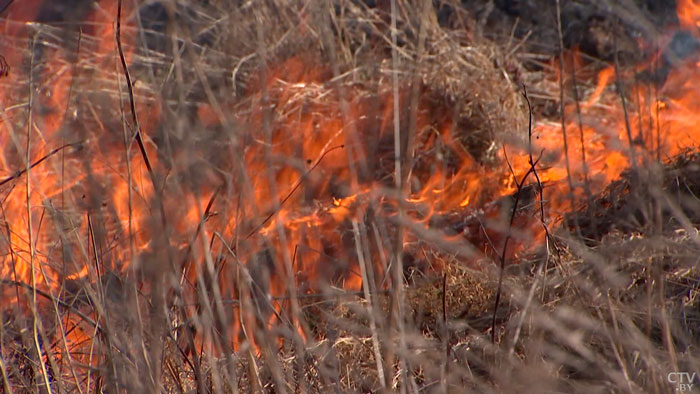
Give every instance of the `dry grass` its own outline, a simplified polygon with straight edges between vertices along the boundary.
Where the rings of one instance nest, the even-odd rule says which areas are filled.
[[[557,87],[542,76],[549,70],[527,70],[517,60],[522,47],[516,39],[493,43],[482,36],[477,22],[454,1],[448,21],[414,4],[396,1],[396,46],[392,47],[390,1],[372,8],[361,1],[340,0],[327,2],[150,2],[124,16],[124,39],[133,84],[136,111],[154,170],[149,174],[135,145],[128,95],[115,50],[109,22],[94,23],[79,36],[70,24],[0,21],[13,33],[0,46],[12,68],[10,77],[0,78],[2,92],[3,190],[0,248],[5,255],[0,284],[0,367],[3,392],[391,392],[669,392],[677,388],[666,380],[668,372],[700,372],[697,354],[700,320],[697,223],[700,186],[698,154],[688,152],[667,163],[650,165],[647,172],[629,173],[550,229],[553,236],[542,246],[518,249],[506,268],[501,306],[492,328],[501,241],[488,235],[506,231],[511,199],[498,190],[512,177],[499,155],[503,143],[526,147],[528,114],[519,84],[539,83],[544,98],[556,97]],[[414,198],[399,208],[393,180],[396,131],[412,170],[408,193],[442,190],[451,201]],[[399,249],[404,267],[401,300],[390,274]],[[480,194],[466,209],[457,206],[477,175]],[[36,287],[18,272],[30,261],[40,278]],[[34,166],[32,152],[46,153],[66,143],[73,144]],[[521,217],[533,216],[536,198],[529,196]],[[21,237],[31,211],[32,234],[29,241]],[[23,184],[42,191],[27,202]],[[402,102],[397,118],[392,115],[394,91]],[[42,190],[39,176],[59,180]],[[396,249],[396,236],[404,231],[407,243]],[[532,241],[513,230],[513,242]],[[407,133],[416,130],[412,156]],[[463,169],[474,170],[470,178],[457,178]],[[17,212],[16,200],[29,207]]]

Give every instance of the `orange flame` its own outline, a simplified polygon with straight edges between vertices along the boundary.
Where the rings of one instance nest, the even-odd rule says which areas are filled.
[[[681,27],[693,31],[697,30],[700,26],[700,4],[698,4],[696,0],[679,0],[677,4],[677,13]]]
[[[42,74],[53,77],[35,84],[31,122],[27,126],[26,92],[9,89],[0,96],[2,114],[0,172],[7,181],[3,189],[1,232],[6,249],[0,269],[0,277],[28,283],[34,268],[40,287],[57,292],[67,280],[98,280],[93,263],[99,253],[105,268],[120,272],[140,264],[139,256],[162,250],[158,242],[188,254],[181,277],[191,290],[202,285],[198,280],[211,267],[218,276],[214,280],[226,297],[239,299],[239,277],[222,268],[231,254],[259,283],[265,282],[271,313],[259,319],[271,326],[283,305],[269,300],[287,295],[290,276],[301,294],[312,292],[331,280],[347,289],[361,290],[360,256],[376,262],[392,252],[373,245],[364,249],[354,243],[353,221],[362,221],[386,209],[390,218],[402,203],[415,223],[427,229],[437,216],[483,210],[485,217],[500,223],[503,212],[494,202],[517,191],[513,178],[520,179],[530,170],[530,155],[521,144],[506,145],[511,173],[502,150],[498,155],[500,166],[482,164],[466,152],[453,131],[453,123],[421,106],[417,130],[432,130],[418,137],[425,152],[445,147],[453,154],[451,166],[436,166],[425,174],[413,174],[410,196],[404,202],[388,192],[394,153],[380,151],[392,137],[392,96],[388,86],[379,86],[379,106],[361,95],[359,89],[348,88],[343,95],[328,86],[331,73],[300,56],[288,59],[250,83],[245,102],[253,110],[236,112],[232,104],[222,103],[229,119],[221,119],[221,109],[200,103],[195,114],[204,129],[243,127],[246,142],[226,154],[236,158],[197,173],[191,187],[176,181],[179,169],[197,167],[196,151],[175,152],[173,163],[164,163],[154,134],[162,119],[159,98],[145,89],[137,92],[137,105],[146,151],[158,176],[154,182],[134,139],[133,125],[123,123],[119,108],[127,107],[123,83],[100,79],[95,100],[79,107],[87,113],[70,112],[74,84],[84,80],[82,67],[71,67],[70,56],[61,49],[46,49]],[[696,81],[700,75],[697,64],[680,65],[658,91],[642,84],[628,87],[628,95],[636,98],[635,105],[622,108],[619,95],[608,87],[624,75],[610,66],[599,73],[596,89],[583,98],[580,117],[573,104],[565,109],[567,142],[559,123],[539,122],[533,131],[533,156],[542,152],[537,171],[545,187],[549,221],[561,216],[587,189],[595,193],[630,167],[697,146],[697,115],[700,111]],[[87,16],[93,29],[76,61],[98,74],[116,64],[113,22],[115,1],[107,1]],[[10,64],[23,64],[21,47],[35,32],[29,22],[34,16],[23,8],[4,21],[12,41],[6,56]],[[496,226],[474,231],[487,237],[476,247],[487,256],[504,244],[505,230]],[[678,2],[678,13],[684,27],[698,28],[700,7],[689,0]],[[514,223],[536,241],[543,236],[538,218],[526,217]],[[249,315],[231,319],[233,336],[260,323]],[[125,28],[123,38],[129,59],[133,52],[134,30]],[[22,86],[23,73],[15,70],[2,84]],[[85,341],[91,334],[75,330],[68,336],[72,345]],[[511,258],[529,247],[523,242],[513,244],[506,254]],[[67,140],[65,128],[76,125],[80,141]],[[208,209],[207,199],[230,186],[229,190]],[[234,181],[224,185],[217,171],[233,173]],[[218,257],[204,246],[224,243]],[[377,263],[369,268],[384,276],[386,268]],[[168,232],[158,233],[159,221],[168,222]],[[112,244],[97,245],[95,232]],[[182,295],[194,304],[198,297],[193,293]]]

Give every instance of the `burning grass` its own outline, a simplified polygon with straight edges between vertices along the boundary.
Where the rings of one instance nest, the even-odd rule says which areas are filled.
[[[669,74],[662,86],[638,79],[651,65],[605,67],[566,53],[565,70],[528,63],[533,57],[515,37],[496,43],[482,36],[483,23],[457,4],[411,6],[402,2],[372,5],[359,1],[232,5],[215,2],[104,2],[92,8],[65,9],[46,2],[36,16],[26,9],[10,10],[3,22],[7,37],[0,45],[11,71],[2,62],[2,198],[0,289],[0,371],[5,392],[219,392],[532,391],[669,391],[668,372],[700,371],[695,353],[697,342],[698,155],[686,149],[695,146],[696,87],[686,82],[699,72],[691,56],[665,65]],[[559,111],[550,111],[560,83],[565,90]],[[691,12],[682,7],[684,29],[692,29]],[[524,97],[520,84],[537,87]],[[528,114],[538,117],[528,128]]]

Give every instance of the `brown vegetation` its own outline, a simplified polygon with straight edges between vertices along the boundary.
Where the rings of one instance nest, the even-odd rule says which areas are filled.
[[[542,6],[542,28],[536,28],[537,0],[518,5],[465,1],[367,1],[289,2],[159,1],[140,4],[127,0],[72,7],[43,2],[35,14],[11,4],[0,21],[7,34],[0,43],[0,124],[0,235],[0,368],[3,392],[478,392],[670,392],[678,387],[667,379],[669,372],[700,372],[699,234],[700,156],[695,150],[695,89],[683,82],[697,77],[691,15],[681,16],[682,38],[672,17],[649,14],[653,3],[623,2],[607,10],[579,1]],[[661,44],[650,42],[657,33],[667,35]],[[669,23],[668,33],[654,24]]]

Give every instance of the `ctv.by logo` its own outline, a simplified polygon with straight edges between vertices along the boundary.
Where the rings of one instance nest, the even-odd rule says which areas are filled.
[[[676,385],[676,391],[685,392],[690,392],[695,384],[693,382],[696,380],[697,374],[696,372],[692,373],[686,372],[670,372],[667,376],[667,381],[672,384]]]

